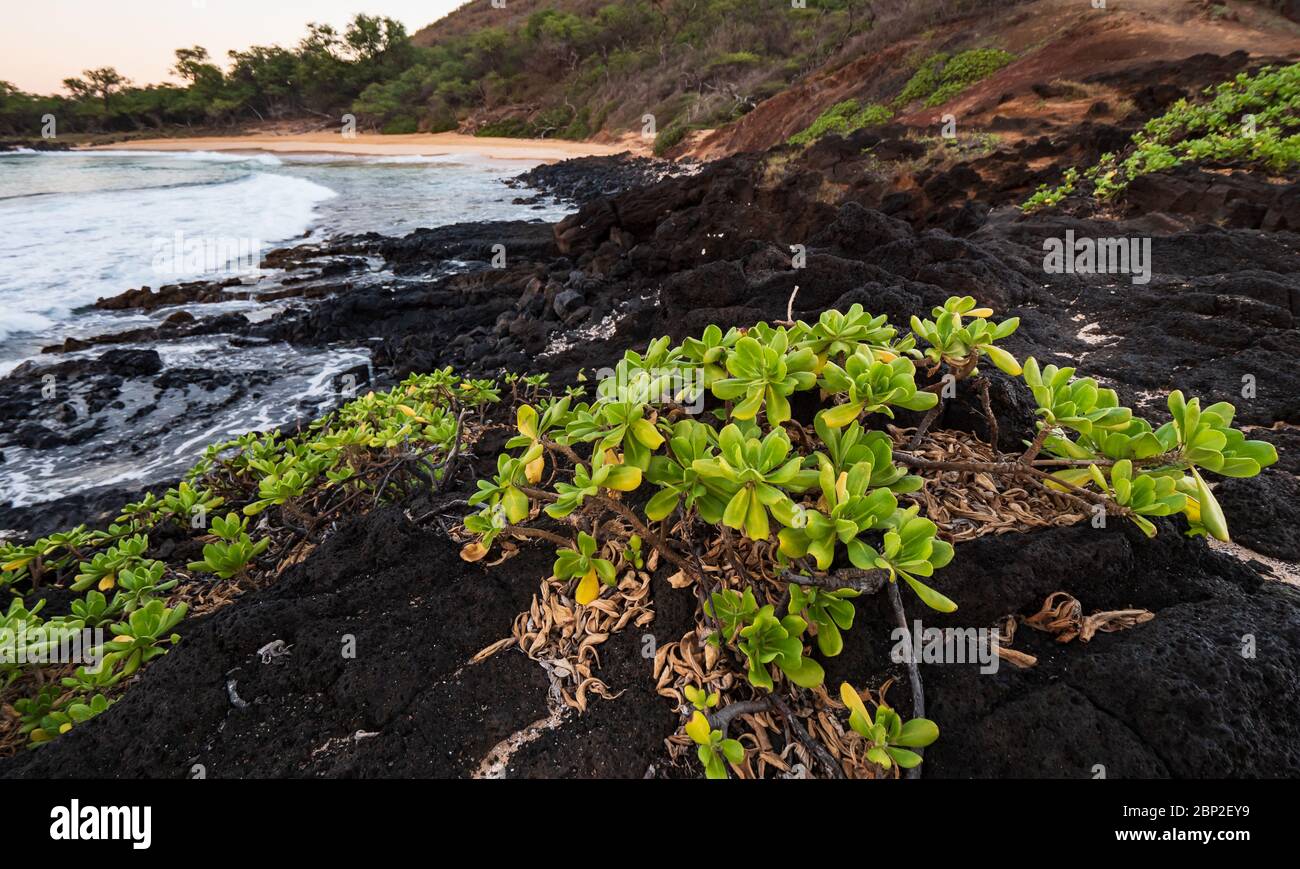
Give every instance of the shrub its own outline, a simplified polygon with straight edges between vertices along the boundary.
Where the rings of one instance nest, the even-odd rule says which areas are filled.
[[[943,53],[937,53],[925,59],[905,85],[894,103],[900,108],[919,100],[923,101],[926,107],[934,107],[946,102],[973,84],[985,78],[1013,61],[1016,56],[1000,49],[972,49],[953,56]]]
[[[1083,173],[1096,199],[1106,201],[1120,195],[1135,178],[1184,164],[1213,163],[1252,166],[1271,172],[1281,172],[1300,164],[1300,63],[1276,69],[1267,67],[1254,74],[1242,73],[1230,80],[1206,89],[1202,102],[1180,99],[1134,134],[1125,157],[1107,153]],[[1080,174],[1072,168],[1059,188],[1041,188],[1021,206],[1026,212],[1057,203],[1075,189]]]
[[[52,584],[85,594],[69,603],[70,616],[46,621],[41,616],[43,600],[26,609],[18,599],[0,614],[0,637],[8,630],[27,636],[33,653],[54,637],[53,630],[108,626],[115,639],[103,645],[104,665],[95,671],[82,667],[62,679],[58,692],[40,684],[52,677],[38,663],[12,664],[0,656],[0,686],[21,690],[30,683],[30,693],[13,701],[32,746],[42,744],[106,708],[125,680],[180,639],[174,632],[188,611],[184,602],[168,608],[161,596],[175,592],[179,581],[162,562],[149,558],[151,530],[158,528],[206,536],[201,518],[225,503],[233,509],[223,518],[214,516],[203,560],[188,566],[227,579],[256,569],[255,559],[268,551],[274,535],[284,544],[311,534],[315,528],[295,528],[304,510],[316,517],[313,527],[337,518],[364,496],[372,505],[411,484],[412,477],[436,486],[447,472],[445,463],[462,439],[461,423],[471,410],[479,411],[500,399],[495,381],[463,380],[447,369],[410,377],[386,393],[368,393],[309,425],[300,436],[253,433],[209,447],[184,481],[160,497],[151,494],[123,507],[115,523],[103,531],[89,532],[84,526],[44,537],[27,546],[0,543],[0,584],[30,594]],[[529,395],[538,398],[545,378],[522,378]],[[250,530],[248,515],[261,515],[257,532]]]
[[[987,77],[1015,60],[1015,55],[999,49],[974,49],[959,54],[944,63],[939,86],[925,99],[926,107],[934,107],[942,104],[970,86]]]
[[[846,135],[864,127],[887,123],[893,116],[893,111],[884,106],[872,103],[861,105],[857,100],[851,99],[833,105],[825,111],[806,128],[788,139],[788,143],[794,145],[807,145],[826,135]]]
[[[690,131],[689,127],[680,123],[674,123],[657,132],[652,151],[656,157],[664,156],[683,140]]]
[[[380,130],[382,134],[389,135],[411,134],[419,132],[419,125],[417,119],[407,116],[392,119],[384,123]]]
[[[479,538],[466,547],[465,558],[480,560],[501,535],[557,542],[554,577],[575,586],[575,600],[588,605],[616,581],[616,555],[646,547],[677,567],[685,583],[693,583],[711,629],[707,642],[745,678],[751,692],[771,700],[762,710],[780,709],[779,694],[820,687],[826,674],[809,647],[831,657],[843,649],[843,632],[854,628],[853,597],[904,583],[926,607],[946,613],[958,609],[934,579],[956,555],[919,503],[901,504],[897,498],[922,484],[906,467],[1002,475],[1088,507],[1098,506],[1155,534],[1150,517],[1182,513],[1194,532],[1226,537],[1227,528],[1200,471],[1249,476],[1276,460],[1274,448],[1231,429],[1232,407],[1221,403],[1205,408],[1176,392],[1170,398],[1171,422],[1155,429],[1119,405],[1113,393],[1065,369],[1019,362],[997,344],[1018,326],[1015,319],[998,322],[971,297],[953,297],[925,318],[912,318],[909,336],[859,307],[825,313],[814,323],[766,324],[725,332],[715,326],[677,345],[662,337],[641,352],[629,351],[589,399],[551,399],[519,409],[517,435],[498,459],[496,478],[482,483],[464,527]],[[896,446],[888,433],[864,428],[873,417],[889,417],[895,409],[936,410],[946,376],[975,377],[985,359],[1026,381],[1039,407],[1039,432],[1020,459],[967,463],[924,460]],[[870,717],[857,693],[845,688],[851,729],[869,741],[868,756],[883,769],[914,766],[921,758],[911,750],[935,741],[939,729],[924,718],[906,723],[882,701]],[[687,728],[708,777],[721,777],[744,756],[726,741],[726,708],[707,718],[717,701],[698,689],[687,694],[696,711]],[[541,508],[551,529],[526,527]],[[721,554],[709,566],[704,551]]]

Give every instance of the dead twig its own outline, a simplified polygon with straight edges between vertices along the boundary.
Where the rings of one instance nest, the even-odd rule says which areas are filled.
[[[824,766],[834,779],[846,779],[843,769],[830,752],[823,744],[811,737],[801,720],[794,714],[785,700],[774,693],[771,697],[771,702],[794,732],[796,737]]]

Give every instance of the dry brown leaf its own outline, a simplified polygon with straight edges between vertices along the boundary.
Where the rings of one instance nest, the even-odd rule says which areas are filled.
[[[516,645],[517,641],[513,636],[498,641],[490,645],[479,652],[471,658],[471,663],[477,664],[504,649]]]
[[[998,646],[997,651],[1000,658],[1007,661],[1017,667],[1023,669],[1030,668],[1037,665],[1038,660],[1035,656],[1016,650]]]

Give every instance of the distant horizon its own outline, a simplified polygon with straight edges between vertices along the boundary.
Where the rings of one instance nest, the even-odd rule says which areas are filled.
[[[19,7],[6,13],[6,26],[0,33],[0,79],[26,92],[44,95],[65,94],[62,80],[79,76],[85,70],[111,66],[140,86],[181,82],[170,72],[176,49],[198,45],[207,49],[214,62],[226,69],[229,50],[243,51],[254,45],[295,46],[307,31],[309,22],[328,23],[340,29],[358,13],[391,17],[403,23],[412,34],[465,4],[465,0],[276,0],[272,4],[250,0],[134,0],[130,5],[112,6],[91,0],[55,0],[39,6]]]

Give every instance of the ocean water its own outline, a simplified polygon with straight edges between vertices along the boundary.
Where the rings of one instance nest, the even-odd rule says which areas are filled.
[[[555,204],[536,209],[511,203],[520,194],[501,183],[532,164],[439,157],[367,157],[243,155],[227,153],[102,151],[98,152],[0,152],[0,374],[43,346],[104,325],[84,309],[98,299],[138,287],[248,273],[256,249],[264,253],[296,239],[369,231],[392,235],[467,220],[539,218],[556,220],[567,211]],[[204,246],[205,256],[191,256],[195,244]]]
[[[100,311],[90,306],[98,299],[138,287],[237,276],[245,286],[277,281],[276,273],[258,268],[257,256],[289,243],[371,231],[389,235],[470,220],[558,219],[570,210],[553,202],[539,207],[512,203],[522,193],[501,183],[534,164],[461,158],[238,155],[229,153],[109,152],[0,153],[0,377],[27,360],[42,366],[118,348],[147,347],[158,351],[166,367],[196,367],[232,372],[276,372],[275,384],[194,421],[158,405],[151,414],[148,448],[132,443],[131,413],[151,400],[152,388],[125,397],[120,422],[87,443],[50,450],[28,450],[0,435],[0,504],[29,505],[98,486],[148,483],[175,478],[192,464],[208,443],[315,415],[335,403],[334,376],[369,362],[364,347],[348,346],[302,349],[284,345],[248,346],[216,336],[147,344],[116,344],[71,354],[42,354],[40,349],[72,337],[85,337],[156,324],[177,308],[148,313]],[[242,301],[188,307],[198,317],[236,311],[256,320],[289,303]]]

